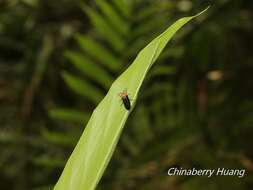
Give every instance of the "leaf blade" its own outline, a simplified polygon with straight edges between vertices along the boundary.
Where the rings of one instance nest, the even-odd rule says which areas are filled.
[[[56,190],[60,189],[91,190],[95,188],[101,177],[111,157],[117,143],[122,130],[128,116],[129,112],[124,109],[117,100],[117,93],[127,88],[131,94],[133,94],[134,104],[141,85],[147,72],[171,38],[182,26],[195,17],[200,14],[190,17],[186,17],[177,21],[163,33],[155,39],[139,53],[136,59],[130,67],[114,82],[105,98],[100,103],[94,111],[87,125],[85,130],[78,143],[75,149],[67,163],[65,168],[59,180],[54,189]]]
[[[104,69],[100,66],[94,63],[87,57],[79,53],[72,51],[67,51],[65,54],[68,59],[69,59],[71,64],[73,65],[84,74],[98,83],[107,88],[109,88],[113,81],[113,77]],[[96,73],[96,75],[93,74]]]
[[[103,94],[100,90],[96,88],[92,85],[91,85],[84,80],[80,79],[80,78],[73,75],[67,72],[62,72],[62,76],[67,85],[76,93],[86,98],[95,103],[97,103],[103,98]]]
[[[92,57],[97,60],[106,67],[112,71],[116,71],[120,69],[121,65],[120,61],[117,57],[113,55],[105,48],[101,45],[90,38],[84,35],[78,35],[77,34],[76,39],[82,49]]]

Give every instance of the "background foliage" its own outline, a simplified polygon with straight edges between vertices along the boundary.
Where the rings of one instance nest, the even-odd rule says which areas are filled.
[[[252,145],[253,103],[253,81],[251,76],[253,64],[252,48],[252,13],[253,3],[245,0],[217,0],[210,2],[183,0],[178,1],[162,0],[109,0],[105,1],[63,0],[59,1],[41,0],[2,0],[0,4],[0,145],[1,149],[0,162],[0,188],[5,189],[21,190],[34,189],[48,189],[55,184],[93,109],[106,93],[111,83],[132,61],[139,50],[147,44],[150,40],[178,18],[196,13],[208,4],[212,5],[207,15],[190,24],[179,33],[162,55],[157,65],[152,68],[143,86],[135,109],[128,121],[112,160],[99,185],[98,189],[216,189],[253,189],[252,175],[253,165]],[[225,167],[230,168],[246,168],[247,176],[243,178],[231,177],[214,177],[210,179],[203,177],[168,177],[165,172],[170,166],[205,168]]]

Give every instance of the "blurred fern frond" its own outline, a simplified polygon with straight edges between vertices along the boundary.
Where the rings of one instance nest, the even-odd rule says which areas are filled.
[[[88,102],[94,106],[102,99],[103,95],[109,88],[116,76],[124,70],[133,60],[137,52],[149,42],[155,35],[163,30],[169,24],[170,20],[169,7],[169,1],[162,10],[159,4],[149,3],[142,5],[137,1],[105,1],[97,0],[91,5],[87,5],[81,4],[82,9],[89,18],[93,28],[85,34],[77,34],[75,38],[80,50],[72,50],[66,51],[65,55],[74,70],[72,72],[66,71],[62,72],[62,76],[67,86],[75,93],[83,97],[83,103]],[[160,78],[173,76],[176,71],[176,67],[167,63],[168,57],[174,58],[179,57],[182,53],[182,48],[176,46],[161,54],[160,62],[150,73],[147,77],[147,81],[144,85],[145,92],[143,97],[139,97],[141,106],[136,107],[136,113],[130,119],[129,125],[134,127],[128,128],[124,134],[116,151],[115,158],[115,162],[130,162],[131,159],[136,158],[139,153],[146,151],[149,144],[158,137],[166,128],[165,123],[170,123],[176,126],[176,120],[172,121],[172,111],[175,101],[173,102],[175,94],[172,93],[174,87],[171,83],[172,81],[167,80],[157,85],[155,81]],[[73,118],[72,113],[80,113],[83,111],[66,108],[57,109],[50,112],[54,118],[71,122],[80,120],[79,115]],[[90,114],[84,112],[84,116]],[[151,153],[147,152],[147,157]]]
[[[72,50],[66,51],[65,56],[73,66],[74,69],[77,76],[65,71],[62,74],[63,79],[72,91],[80,95],[94,105],[102,99],[104,93],[108,90],[114,79],[133,59],[136,53],[149,41],[168,24],[169,14],[162,14],[163,16],[159,18],[159,23],[156,22],[157,17],[156,16],[169,9],[160,9],[159,4],[156,5],[149,3],[143,7],[140,7],[140,2],[136,1],[108,1],[96,0],[92,5],[81,4],[82,9],[87,16],[88,16],[93,27],[87,34],[77,34],[75,39],[80,48],[80,51],[74,51]],[[176,68],[166,63],[163,65],[158,65],[149,75],[150,84],[146,84],[152,86],[152,80],[157,77],[174,73]],[[149,92],[153,89],[153,93],[160,93],[158,88],[150,88]],[[166,51],[162,56],[165,58],[176,54],[168,54]],[[134,13],[135,11],[137,19],[133,18],[130,13]],[[155,28],[152,23],[157,23]],[[169,1],[166,6],[169,7]],[[166,88],[166,85],[162,88]]]
[[[108,189],[116,189],[120,186],[126,186],[129,180],[134,180],[135,184],[142,176],[152,176],[147,166],[151,160],[155,160],[154,169],[165,168],[177,160],[181,163],[187,149],[200,143],[200,133],[197,127],[198,121],[189,118],[196,118],[196,110],[189,110],[184,107],[188,106],[195,107],[186,101],[194,102],[192,98],[193,89],[186,83],[175,83],[175,75],[181,67],[170,64],[170,60],[178,59],[184,52],[184,48],[175,44],[173,48],[168,48],[161,56],[160,63],[153,69],[151,69],[143,88],[143,93],[138,102],[140,105],[136,107],[135,114],[132,115],[128,123],[131,127],[127,128],[123,135],[114,157],[114,165],[120,165],[122,168],[112,166],[102,181],[102,185],[106,186],[106,179],[113,178],[117,183],[111,185]],[[117,75],[122,72],[133,59],[137,52],[143,47],[159,32],[163,30],[169,23],[174,8],[169,1],[164,1],[162,9],[160,3],[139,3],[144,1],[121,1],[116,0],[108,1],[96,0],[91,5],[83,4],[81,6],[83,11],[89,18],[90,22],[93,26],[91,30],[84,34],[80,34],[76,35],[75,40],[79,47],[79,50],[69,50],[64,53],[70,64],[71,71],[63,71],[62,74],[63,79],[71,91],[83,98],[81,104],[90,104],[94,107],[102,98]],[[84,117],[89,114],[86,110],[81,111],[78,107],[73,109],[65,108],[59,112],[52,110],[51,113],[59,119],[80,121],[79,117],[71,117],[72,113],[83,113]],[[137,167],[144,173],[136,176],[131,176],[131,169]],[[156,156],[165,154],[162,160],[156,160]],[[160,143],[156,145],[156,150],[149,148],[159,141]],[[122,180],[122,176],[128,176],[127,179]],[[138,160],[141,153],[143,160]],[[136,187],[134,183],[130,188]],[[153,176],[155,181],[159,179]]]

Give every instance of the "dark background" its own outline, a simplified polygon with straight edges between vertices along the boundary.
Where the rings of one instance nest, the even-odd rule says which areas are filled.
[[[92,111],[106,93],[114,79],[127,68],[139,51],[152,39],[179,18],[196,14],[211,4],[210,9],[203,15],[188,24],[174,37],[148,75],[143,85],[135,108],[128,120],[114,155],[97,189],[128,190],[132,189],[145,190],[165,190],[170,189],[181,190],[200,189],[211,190],[220,189],[253,190],[253,184],[253,77],[253,1],[245,0],[216,0],[212,1],[182,0],[110,0],[104,1],[94,0],[0,0],[0,154],[0,189],[17,190],[42,190],[52,188],[58,179],[64,166],[84,128]],[[246,170],[246,176],[242,178],[235,176],[215,176],[211,178],[194,176],[180,176],[167,177],[167,169],[173,166],[187,168],[201,168],[214,169],[220,167]],[[120,63],[121,67],[114,67],[115,63]]]

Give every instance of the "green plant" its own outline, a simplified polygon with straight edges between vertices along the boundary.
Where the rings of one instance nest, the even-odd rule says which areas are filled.
[[[171,3],[165,1],[163,4],[145,3],[144,7],[138,8],[142,2],[132,1],[115,0],[111,2],[107,1],[95,0],[95,8],[82,4],[81,7],[89,18],[94,29],[85,34],[80,34],[76,35],[76,40],[82,52],[72,50],[66,51],[65,55],[74,68],[74,72],[66,71],[62,72],[62,77],[70,89],[86,101],[94,106],[101,100],[105,93],[109,88],[117,75],[125,69],[129,62],[132,62],[136,53],[144,46],[159,32],[164,29],[164,26],[168,25],[170,21]],[[52,118],[74,121],[81,123],[79,117],[70,117],[74,111],[79,115],[84,114],[89,115],[83,111],[66,108],[53,108],[49,113]],[[174,66],[166,64],[162,65],[158,65],[151,73],[149,77],[148,75],[149,80],[159,75],[167,75],[174,72]],[[169,56],[174,57],[179,55],[182,49],[181,47],[175,47],[161,56],[164,59]],[[154,93],[157,89],[151,88],[149,93]],[[130,15],[137,11],[134,20]]]
[[[121,91],[126,88],[132,95],[133,101],[133,105],[135,104],[140,87],[147,72],[158,57],[168,42],[175,33],[179,29],[190,20],[202,13],[202,12],[195,16],[182,18],[176,22],[164,32],[147,45],[138,55],[133,63],[112,85],[109,91],[105,97],[100,103],[94,111],[75,149],[67,163],[63,172],[59,180],[54,189],[94,189],[101,177],[110,159],[115,148],[124,125],[129,114],[130,113],[120,106],[117,95]],[[75,90],[79,90],[75,85],[71,85]],[[74,82],[77,84],[80,82],[76,81]]]

